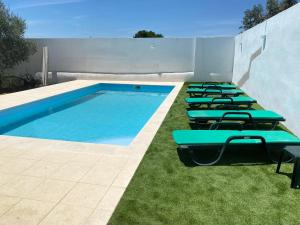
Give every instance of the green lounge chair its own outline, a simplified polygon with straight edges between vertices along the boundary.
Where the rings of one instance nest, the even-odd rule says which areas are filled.
[[[191,84],[190,83],[189,88],[214,88],[221,89],[219,88],[224,89],[236,89],[237,87],[236,85],[232,84],[224,84],[208,83],[199,83],[195,84]]]
[[[240,96],[238,95],[245,93],[241,90],[235,89],[223,89],[205,88],[188,88],[186,92],[191,96],[189,97],[198,96],[200,95],[202,97],[209,95],[217,95],[225,97],[228,96]]]
[[[287,132],[283,131],[271,131],[249,130],[245,131],[225,130],[178,130],[173,132],[173,138],[181,151],[187,150],[190,152],[193,162],[201,166],[205,165],[209,166],[218,163],[227,147],[234,145],[245,146],[262,144],[266,149],[271,160],[272,159],[269,147],[274,146],[281,148],[288,146],[296,145],[300,145],[300,139],[293,135]],[[199,162],[194,156],[194,151],[203,149],[208,146],[219,148],[218,155],[215,160],[207,163]]]
[[[243,121],[247,123],[255,124],[262,123],[270,123],[273,125],[272,128],[273,129],[277,126],[279,122],[285,121],[285,119],[280,115],[272,111],[262,110],[190,110],[192,111],[187,111],[187,114],[190,120],[190,121],[198,123],[207,123],[208,121],[212,121],[221,122],[225,120],[236,121]]]
[[[199,106],[203,105],[207,105],[209,109],[210,109],[212,105],[229,105],[234,106],[245,105],[249,108],[250,108],[252,104],[257,102],[256,100],[249,97],[244,96],[240,96],[238,97],[219,97],[211,98],[213,97],[197,98],[186,98],[185,100],[187,104],[191,107]]]

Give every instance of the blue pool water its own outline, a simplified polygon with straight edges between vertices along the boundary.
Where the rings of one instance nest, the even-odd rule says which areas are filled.
[[[92,86],[52,97],[23,105],[5,110],[0,111],[0,134],[6,135],[70,141],[123,145],[129,145],[160,105],[173,88],[172,86],[143,86],[112,84],[98,84]]]

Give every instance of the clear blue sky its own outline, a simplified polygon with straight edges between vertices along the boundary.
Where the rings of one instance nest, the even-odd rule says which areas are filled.
[[[4,0],[4,3],[16,14],[24,18],[27,22],[26,37],[132,37],[135,32],[142,29],[149,29],[162,34],[167,37],[184,37],[232,35],[238,33],[244,11],[249,8],[258,3],[264,4],[266,0]]]

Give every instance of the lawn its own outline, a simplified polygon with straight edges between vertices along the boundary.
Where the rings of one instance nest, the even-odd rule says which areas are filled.
[[[179,159],[177,148],[171,137],[171,131],[178,129],[191,129],[186,114],[186,106],[184,102],[186,84],[181,91],[149,148],[112,217],[109,223],[110,225],[163,224],[181,225],[185,224],[210,225],[226,224],[230,225],[257,224],[267,225],[282,224],[300,224],[300,191],[289,189],[292,166],[285,164],[282,168],[283,174],[275,174],[276,165],[269,163],[265,153],[259,149],[246,149],[240,152],[235,149],[227,151],[218,165],[209,167],[195,167]]]

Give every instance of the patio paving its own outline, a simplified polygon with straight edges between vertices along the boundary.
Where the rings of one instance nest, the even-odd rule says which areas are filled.
[[[92,144],[6,136],[0,136],[0,225],[20,224],[24,225],[47,224],[56,225],[65,224],[72,225],[78,224],[83,225],[106,224],[118,203],[166,114],[176,97],[183,83],[163,83],[163,85],[176,85],[174,89],[134,140],[129,147],[123,147],[111,145]],[[0,110],[28,102],[101,82],[118,83],[137,83],[141,84],[145,82],[78,81],[70,82],[7,95],[0,96]],[[161,85],[161,83],[146,82],[147,84],[156,84]]]

